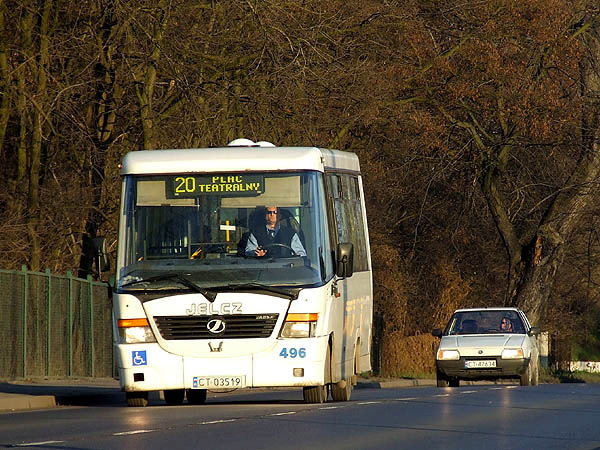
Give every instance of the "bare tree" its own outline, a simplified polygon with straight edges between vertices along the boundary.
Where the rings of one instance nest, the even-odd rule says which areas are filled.
[[[17,195],[12,209],[25,213],[29,242],[29,266],[35,270],[40,269],[41,259],[41,243],[39,233],[40,200],[39,195],[40,168],[43,148],[49,123],[49,101],[47,79],[50,61],[49,47],[55,19],[55,9],[52,0],[44,0],[39,6],[34,2],[23,3],[19,26],[21,32],[20,65],[17,71],[17,107],[20,118],[19,122],[18,169],[15,183]]]
[[[557,193],[547,209],[537,229],[536,235],[528,244],[526,257],[522,258],[524,265],[515,294],[513,301],[529,311],[534,320],[539,318],[545,303],[549,297],[557,271],[563,262],[565,251],[565,244],[579,221],[594,203],[600,175],[600,16],[585,16],[573,26],[573,36],[579,36],[583,50],[580,62],[582,104],[581,109],[581,151],[577,162],[565,186]]]
[[[600,168],[597,144],[597,71],[598,58],[595,31],[596,16],[591,15],[582,20],[565,3],[551,15],[557,26],[545,34],[536,27],[537,21],[546,23],[549,4],[523,5],[516,7],[521,16],[514,16],[512,8],[499,9],[468,3],[457,5],[449,2],[434,11],[421,11],[419,15],[431,21],[426,26],[438,46],[431,63],[421,65],[423,77],[414,79],[409,85],[415,86],[424,82],[426,87],[418,96],[407,97],[410,101],[422,102],[446,120],[452,144],[460,148],[468,148],[481,191],[508,256],[507,280],[504,300],[507,305],[520,305],[537,322],[551,294],[555,277],[564,257],[565,245],[583,212],[589,208]],[[585,129],[578,144],[569,134],[574,135],[576,111],[572,105],[577,97],[584,103]],[[581,62],[581,92],[573,81],[577,76],[577,67],[571,64],[573,55],[567,48],[579,45],[587,51]],[[532,28],[537,30],[536,40],[521,39],[517,45],[514,40],[521,32],[530,33]],[[551,156],[558,153],[551,164],[538,166],[542,153]],[[528,197],[521,206],[516,206],[516,196],[524,194]],[[456,154],[451,146],[446,146],[450,157]],[[537,150],[537,156],[528,156],[532,148]],[[526,164],[528,168],[519,175],[519,168]],[[528,23],[518,22],[517,17],[527,18]],[[579,155],[571,159],[569,154]]]
[[[118,78],[116,56],[120,48],[122,31],[128,22],[119,20],[118,2],[111,0],[102,3],[102,25],[95,36],[96,61],[94,65],[94,85],[93,98],[87,106],[88,110],[87,121],[80,125],[89,137],[89,157],[85,162],[88,185],[91,195],[88,213],[83,226],[84,231],[81,245],[82,249],[79,267],[79,277],[85,277],[93,272],[93,265],[95,261],[96,249],[94,241],[103,225],[108,220],[107,212],[103,207],[103,199],[105,195],[105,176],[107,161],[107,155],[112,145],[118,137],[118,132],[116,128],[116,117],[122,102],[123,88]]]

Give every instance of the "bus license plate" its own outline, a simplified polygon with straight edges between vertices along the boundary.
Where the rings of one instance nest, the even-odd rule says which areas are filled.
[[[475,360],[473,361],[465,361],[465,368],[469,369],[478,368],[496,368],[496,360]]]
[[[193,378],[192,387],[200,389],[217,389],[240,388],[245,388],[245,376],[198,376]]]

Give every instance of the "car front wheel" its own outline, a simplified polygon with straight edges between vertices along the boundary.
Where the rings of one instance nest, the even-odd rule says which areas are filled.
[[[525,372],[521,375],[520,376],[520,385],[523,386],[530,386],[532,383],[532,365],[531,361],[530,361]]]
[[[444,376],[439,370],[436,370],[437,387],[448,387],[448,381]]]

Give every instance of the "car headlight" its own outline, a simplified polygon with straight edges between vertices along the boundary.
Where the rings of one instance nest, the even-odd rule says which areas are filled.
[[[316,326],[318,318],[318,314],[314,313],[288,313],[284,324],[281,331],[280,336],[284,338],[306,338],[315,336]]]
[[[139,343],[156,342],[154,335],[148,323],[147,319],[124,319],[118,320],[118,326],[120,342],[128,344]]]
[[[456,350],[439,350],[437,355],[437,359],[440,360],[456,360],[460,359],[460,355],[458,351]]]
[[[524,357],[523,351],[522,347],[517,349],[505,349],[502,351],[501,358],[504,359],[520,359]]]

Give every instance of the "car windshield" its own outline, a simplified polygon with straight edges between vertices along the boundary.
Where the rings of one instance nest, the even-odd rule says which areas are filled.
[[[123,184],[123,207],[120,229],[120,242],[117,281],[119,288],[126,290],[155,289],[209,289],[242,284],[293,288],[320,285],[333,275],[333,264],[328,229],[322,173],[305,171],[301,172],[197,174],[180,174],[153,176],[125,176]],[[252,249],[261,239],[262,234],[267,235],[267,221],[274,210],[277,217],[276,228],[281,238],[271,234],[265,257],[256,257]]]
[[[445,331],[445,335],[491,334],[495,334],[514,333],[521,334],[525,333],[525,328],[521,319],[516,311],[512,310],[486,310],[482,311],[465,311],[457,312],[453,315],[448,324]]]

